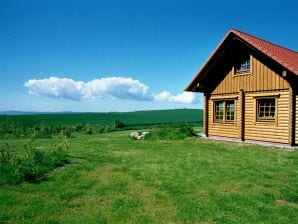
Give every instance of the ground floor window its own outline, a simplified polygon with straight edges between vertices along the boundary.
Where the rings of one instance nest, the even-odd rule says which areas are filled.
[[[235,101],[233,100],[219,100],[214,102],[214,121],[217,122],[233,122],[235,117]]]
[[[276,103],[276,99],[274,98],[260,98],[259,100],[258,98],[256,102],[257,106],[257,121],[274,121],[275,119],[276,114],[275,113]]]

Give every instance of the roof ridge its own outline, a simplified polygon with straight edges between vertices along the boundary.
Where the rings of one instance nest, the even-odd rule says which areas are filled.
[[[282,46],[278,44],[276,44],[272,42],[266,40],[262,38],[252,35],[242,31],[238,30],[234,28],[231,28],[229,32],[231,32],[237,35],[238,34],[233,31],[235,31],[248,36],[258,39],[270,44],[284,49],[292,52],[298,55],[298,52],[295,51],[286,47]]]

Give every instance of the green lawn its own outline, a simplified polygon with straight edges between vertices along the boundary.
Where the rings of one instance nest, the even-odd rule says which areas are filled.
[[[128,132],[116,132],[99,135],[79,135],[69,140],[72,163],[51,172],[47,180],[37,184],[25,183],[16,186],[0,185],[0,223],[133,223],[298,223],[298,151],[289,151],[252,145],[244,145],[233,143],[226,143],[194,138],[183,140],[159,141],[135,141],[128,138]],[[55,139],[40,139],[34,143],[39,147],[46,148],[59,140]],[[0,141],[1,144],[8,142],[13,145],[20,145],[27,141],[21,140]]]

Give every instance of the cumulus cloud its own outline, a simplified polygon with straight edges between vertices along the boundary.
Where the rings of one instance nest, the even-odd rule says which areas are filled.
[[[147,92],[149,87],[137,80],[131,78],[115,77],[110,77],[98,79],[95,79],[89,82],[77,81],[71,79],[54,77],[49,77],[51,78],[36,80],[38,79],[32,79],[25,82],[24,86],[29,89],[29,93],[48,96],[50,97],[71,99],[74,100],[80,100],[84,98],[105,98],[107,97],[123,99],[147,100],[148,96]]]
[[[84,99],[103,98],[132,99],[130,100],[149,100],[164,101],[180,103],[193,103],[195,100],[195,93],[186,92],[176,95],[172,95],[170,92],[166,91],[156,94],[148,94],[149,87],[137,80],[131,78],[117,77],[109,77],[93,80],[88,82],[76,81],[72,79],[55,77],[51,77],[46,79],[31,79],[25,82],[23,85],[29,89],[29,93],[34,94],[57,98],[62,98],[79,101]]]
[[[29,88],[29,93],[34,94],[43,95],[51,97],[64,98],[75,100],[80,100],[82,96],[82,91],[84,85],[85,85],[82,81],[77,82],[71,79],[64,78],[50,77],[51,78],[38,80],[36,79],[31,79],[25,82],[24,86],[28,88]]]
[[[172,95],[171,93],[167,91],[164,91],[160,93],[155,95],[154,98],[155,100],[160,101],[167,101],[172,102],[185,103],[190,104],[188,103],[193,103],[195,99],[195,94],[192,92],[184,92],[180,94],[176,95]]]

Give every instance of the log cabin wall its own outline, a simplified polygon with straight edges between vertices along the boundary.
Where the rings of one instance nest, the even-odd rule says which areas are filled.
[[[214,119],[213,115],[214,113],[214,102],[212,99],[208,101],[208,112],[209,110],[208,117],[208,122],[209,126],[208,130],[208,134],[212,136],[220,136],[232,138],[239,138],[239,99],[237,99],[239,98],[235,99],[235,106],[236,110],[234,123],[225,123],[215,122]],[[230,95],[225,95],[225,97],[229,96]]]
[[[277,96],[276,101],[276,115],[275,122],[258,122],[256,118],[256,94],[252,93],[247,93],[245,97],[246,110],[245,111],[245,140],[255,140],[271,142],[282,143],[289,144],[289,137],[288,133],[289,125],[289,91],[285,90],[283,91],[275,91],[265,94],[274,94]]]
[[[287,81],[255,57],[251,56],[251,72],[247,74],[235,75],[234,72],[234,68],[231,68],[227,75],[221,80],[211,93],[211,98],[208,102],[208,122],[209,126],[208,130],[210,136],[219,136],[235,138],[240,138],[240,108],[239,93],[240,89],[243,89],[244,93],[245,113],[244,111],[244,139],[257,140],[284,143],[289,143],[288,133],[289,127],[288,119],[289,93],[289,87]],[[256,122],[256,110],[255,106],[256,102],[255,95],[270,94],[279,94],[277,101],[276,109],[277,113],[276,122]],[[239,95],[235,102],[236,109],[235,114],[235,120],[233,124],[214,122],[214,103],[212,97],[226,98],[230,95],[231,96]],[[296,142],[298,142],[298,135],[296,131]]]

